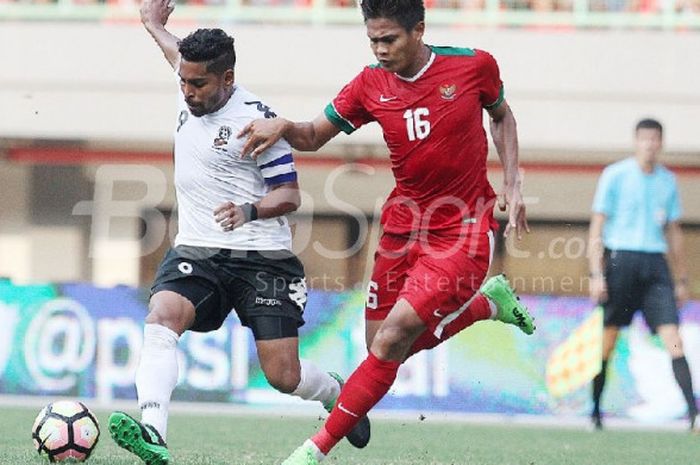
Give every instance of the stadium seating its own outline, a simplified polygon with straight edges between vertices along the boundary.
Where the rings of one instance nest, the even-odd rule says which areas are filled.
[[[586,0],[582,1],[572,0],[425,0],[425,4],[428,9],[443,10],[457,10],[515,12],[529,11],[534,12],[571,12],[578,10],[593,12],[604,12],[638,14],[649,14],[665,12],[694,16],[700,14],[700,0],[673,0],[669,2],[658,0]],[[177,4],[190,5],[219,5],[264,6],[310,8],[356,8],[358,0],[178,0]],[[59,4],[63,7],[78,7],[82,5],[122,5],[137,4],[137,0],[0,0],[0,4],[11,5],[42,5]]]

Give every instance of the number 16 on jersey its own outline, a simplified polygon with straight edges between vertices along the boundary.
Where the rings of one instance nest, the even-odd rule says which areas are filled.
[[[422,107],[413,110],[409,109],[404,113],[403,117],[406,121],[406,127],[409,141],[415,141],[417,139],[423,140],[430,134],[430,122],[426,118],[429,114],[429,109]]]

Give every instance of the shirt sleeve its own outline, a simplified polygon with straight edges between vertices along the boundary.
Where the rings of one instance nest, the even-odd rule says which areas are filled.
[[[283,184],[297,181],[297,174],[294,163],[291,147],[286,140],[281,139],[261,155],[257,158],[257,162],[264,180],[267,185],[273,187]]]
[[[672,187],[671,196],[669,200],[668,215],[668,221],[671,222],[678,221],[682,215],[682,206],[681,201],[676,182],[675,177],[672,177]]]
[[[486,109],[494,109],[501,105],[504,100],[504,87],[500,77],[500,71],[497,63],[495,59],[492,55],[485,51],[477,50],[477,55],[481,61],[480,70],[480,99],[482,106]]]
[[[610,169],[605,169],[600,177],[595,194],[592,209],[593,213],[602,213],[609,217],[613,213],[615,197],[615,185],[613,173]]]
[[[366,109],[363,102],[364,88],[364,76],[365,70],[344,86],[344,87],[332,102],[327,105],[324,112],[328,120],[338,128],[347,134],[350,134],[363,125],[374,120]]]

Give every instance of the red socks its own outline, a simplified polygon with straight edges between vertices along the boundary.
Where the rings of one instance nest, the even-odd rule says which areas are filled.
[[[372,407],[378,403],[388,391],[395,379],[401,362],[397,361],[382,361],[370,353],[349,378],[343,388],[335,406],[325,424],[317,434],[311,438],[323,454],[327,455],[334,446],[353,429],[359,420],[367,414]]]
[[[476,322],[484,320],[490,319],[492,315],[491,309],[487,298],[478,292],[467,309],[454,320],[445,326],[440,338],[435,337],[429,330],[423,333],[414,343],[409,352],[409,357],[415,353],[433,348]]]
[[[349,378],[342,389],[335,406],[323,427],[311,439],[323,454],[327,455],[334,446],[351,431],[361,418],[384,397],[395,380],[401,361],[382,361],[370,353]],[[478,321],[485,320],[491,318],[491,310],[487,298],[478,293],[467,309],[454,320],[445,326],[439,339],[427,331],[417,339],[411,349],[410,354],[423,350],[432,348]]]

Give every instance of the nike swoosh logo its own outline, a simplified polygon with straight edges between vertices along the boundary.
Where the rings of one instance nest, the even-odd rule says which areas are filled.
[[[352,412],[344,407],[342,403],[339,403],[337,407],[338,407],[338,409],[347,414],[352,416],[356,418],[359,418],[359,415],[355,414],[357,413]]]
[[[395,100],[398,98],[396,96],[390,97],[385,97],[382,95],[380,95],[380,99],[379,97],[380,102],[384,103]]]
[[[439,318],[444,318],[444,314],[443,316],[440,312],[440,309],[436,309],[433,313],[435,314],[433,315]]]

